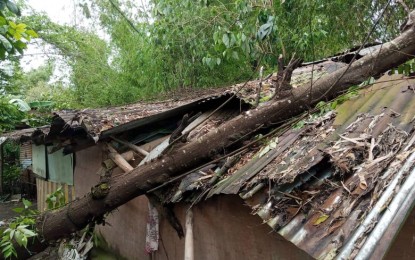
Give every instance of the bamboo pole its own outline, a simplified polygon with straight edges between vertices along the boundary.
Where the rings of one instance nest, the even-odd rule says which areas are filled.
[[[113,140],[128,147],[129,148],[145,156],[146,156],[150,153],[145,150],[141,148],[140,147],[128,142],[115,137],[111,137]]]
[[[134,169],[119,153],[109,144],[106,145],[109,152],[109,156],[114,162],[116,164],[125,172],[129,172],[133,170]]]
[[[194,246],[193,227],[193,215],[192,208],[189,208],[186,213],[185,228],[186,232],[185,233],[185,247],[184,260],[194,260]]]
[[[113,160],[112,159],[108,159],[102,162],[102,167],[106,169],[106,170],[110,170],[116,167],[117,166]],[[128,151],[126,152],[121,154],[121,155],[127,162],[133,160],[134,158],[134,152],[132,151]]]

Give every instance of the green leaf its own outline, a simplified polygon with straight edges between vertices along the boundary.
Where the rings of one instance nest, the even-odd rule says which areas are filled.
[[[245,34],[243,33],[242,32],[241,38],[242,42],[245,42],[247,38]]]
[[[32,108],[44,108],[51,107],[55,104],[54,103],[53,101],[32,101],[34,102],[30,102],[29,105]],[[204,57],[203,59],[205,59]]]
[[[21,14],[20,10],[16,4],[13,0],[8,0],[6,3],[7,8],[13,13],[17,15],[18,16],[22,15]]]
[[[20,214],[21,213],[24,211],[24,208],[15,208],[11,210],[13,210],[13,211]]]
[[[28,240],[28,239],[24,234],[21,238],[21,242],[24,247],[27,248]]]
[[[21,33],[16,31],[13,36],[18,42],[22,37]]]
[[[21,230],[26,228],[30,225],[20,225],[16,228],[19,230]]]
[[[0,26],[7,25],[8,24],[6,19],[2,16],[0,16]],[[0,3],[1,5],[1,1]]]
[[[14,43],[15,48],[16,48],[19,53],[23,54],[23,50],[27,48],[27,44],[21,41],[18,41]]]
[[[232,32],[229,45],[232,46],[234,46],[237,40],[234,34]]]
[[[319,218],[317,218],[313,225],[317,226],[318,225],[319,225],[324,222],[329,218],[329,215],[323,214],[321,214]]]
[[[231,47],[230,46],[230,41],[229,37],[227,33],[225,33],[224,35],[223,33],[222,40],[222,41],[227,48]]]
[[[6,2],[4,0],[0,0],[0,11],[3,11],[6,6]]]
[[[237,52],[235,51],[232,52],[232,56],[235,60],[239,60],[239,56]]]
[[[29,229],[26,229],[22,230],[22,231],[26,237],[33,237],[37,235],[36,233]]]
[[[11,104],[13,104],[17,106],[19,110],[23,112],[27,112],[31,110],[30,106],[24,101],[20,99],[12,99],[8,102]]]
[[[9,250],[8,251],[4,253],[5,258],[9,258],[11,256],[12,252],[13,251]]]
[[[15,241],[21,246],[23,246],[24,241],[23,240],[24,236],[23,233],[19,232],[21,231],[16,231],[15,234]]]
[[[259,29],[257,35],[258,39],[262,41],[263,40],[271,33],[273,25],[272,23],[264,23]]]
[[[331,109],[334,109],[332,110],[336,109],[337,105],[338,105],[338,101],[336,100],[332,102],[331,105]]]
[[[9,241],[10,244],[9,244],[2,249],[2,252],[5,253],[6,251],[10,251],[11,247],[12,249],[12,245]]]
[[[12,29],[14,29],[18,26],[17,25],[15,22],[11,21],[9,21],[9,24]]]
[[[35,38],[39,37],[38,36],[38,35],[34,30],[28,29],[30,30],[26,30],[26,33],[32,37]]]
[[[29,200],[23,198],[22,201],[26,209],[30,207],[32,204]]]
[[[11,240],[12,240],[15,234],[15,229],[12,229],[9,234],[10,241]]]
[[[8,39],[2,35],[0,35],[0,41],[4,47],[7,52],[10,52],[11,51],[13,47],[12,45]]]

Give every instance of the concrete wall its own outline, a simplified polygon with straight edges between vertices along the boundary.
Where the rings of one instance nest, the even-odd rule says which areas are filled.
[[[249,209],[238,196],[218,196],[194,206],[194,235],[195,259],[202,260],[229,259],[309,259],[307,255],[279,235],[271,231],[267,225],[262,223],[259,217],[251,215]],[[163,218],[160,224],[160,243],[159,250],[152,257],[145,252],[146,223],[148,207],[146,198],[142,196],[135,199],[118,208],[106,220],[109,225],[99,227],[99,231],[113,250],[128,259],[145,259],[168,260],[183,259],[184,245],[184,239],[179,239],[174,229]],[[95,174],[100,167],[101,161],[105,158],[99,146],[95,146],[80,152],[76,153],[76,163],[74,180],[77,197],[81,197],[90,190],[90,187],[98,183],[99,177]],[[184,204],[176,204],[175,211],[183,227],[185,222],[185,212],[188,206]]]

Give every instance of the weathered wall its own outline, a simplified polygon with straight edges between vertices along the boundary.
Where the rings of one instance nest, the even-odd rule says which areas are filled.
[[[59,187],[61,187],[63,191],[65,199],[66,204],[67,203],[74,200],[75,198],[75,190],[74,186],[65,184],[61,184],[53,182],[46,181],[38,178],[36,178],[36,182],[37,202],[37,208],[40,212],[44,212],[48,207],[46,201],[47,197],[52,193],[56,191]]]
[[[391,260],[397,260],[395,259],[404,260],[410,260],[415,259],[415,209],[413,209],[411,213],[406,220],[405,224],[402,227],[399,233],[396,237],[394,241],[388,251],[384,259]]]
[[[20,145],[19,159],[21,167],[24,169],[32,166],[32,144],[30,143],[24,143]]]
[[[248,207],[243,205],[243,201],[238,196],[222,196],[213,198],[194,207],[194,229],[195,259],[207,259],[211,260],[218,259],[308,259],[307,255],[277,234],[272,232],[268,226],[262,223],[258,217],[251,215]],[[145,250],[145,242],[147,211],[147,199],[142,196],[131,201],[120,207],[105,220],[110,224],[99,228],[99,230],[112,249],[129,259],[150,259]],[[105,158],[100,147],[96,146],[77,153],[76,157],[75,178],[74,176],[77,197],[81,196],[90,190],[91,186],[98,183],[99,177],[95,173],[99,169],[101,161]],[[163,219],[160,226],[160,234],[161,238],[159,250],[152,259],[165,260],[183,259],[184,239],[180,240],[174,229]],[[186,205],[178,204],[175,209],[176,215],[184,227]]]

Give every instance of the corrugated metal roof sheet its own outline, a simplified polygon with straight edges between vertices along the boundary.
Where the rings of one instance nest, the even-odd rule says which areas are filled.
[[[212,196],[216,194],[239,194],[252,208],[254,213],[261,217],[269,226],[315,258],[334,258],[378,200],[401,167],[409,154],[415,152],[414,139],[410,137],[414,130],[415,108],[415,80],[406,78],[400,75],[386,76],[377,80],[375,84],[361,91],[358,96],[339,106],[335,111],[313,119],[300,129],[291,129],[282,134],[271,137],[269,142],[253,149],[242,156],[239,162],[214,186],[210,188],[208,171],[214,171],[218,166],[212,165],[202,173],[195,173],[184,179],[181,183],[193,188],[186,189],[178,185],[179,189],[194,190],[195,194],[183,195],[183,200],[198,201],[202,195]],[[356,255],[373,227],[370,227],[356,243],[351,256]],[[403,148],[411,139],[410,148],[403,152]],[[270,142],[276,142],[270,149]],[[167,203],[170,197],[166,197]],[[265,148],[269,151],[264,153]]]
[[[286,238],[314,257],[319,258],[330,258],[334,257],[382,193],[406,159],[408,152],[402,152],[402,148],[414,128],[415,104],[415,93],[407,86],[413,86],[415,81],[398,75],[381,77],[376,84],[360,93],[359,97],[346,102],[337,109],[337,115],[334,122],[326,121],[325,126],[299,137],[297,142],[269,164],[251,181],[250,186],[262,180],[265,184],[263,189],[250,202],[256,213],[263,218],[265,222]],[[321,162],[325,157],[331,160],[316,167],[314,161]],[[359,245],[357,245],[352,255],[358,251]],[[272,180],[270,187],[265,181]],[[364,235],[359,242],[364,243]],[[310,139],[316,141],[310,144]],[[415,152],[413,146],[410,152]]]
[[[153,123],[173,115],[185,113],[191,109],[206,104],[213,104],[220,103],[230,96],[231,91],[224,93],[224,89],[214,89],[209,92],[207,91],[203,94],[189,97],[185,99],[170,100],[159,102],[142,102],[125,106],[97,109],[71,110],[64,110],[54,113],[56,118],[58,115],[65,126],[65,129],[60,129],[59,133],[68,128],[78,129],[85,129],[90,135],[99,137],[101,134],[105,136],[119,133],[135,127]],[[36,128],[25,129],[3,134],[4,137],[15,139],[22,137],[30,137],[37,129],[45,134],[49,134],[52,129],[48,126]],[[52,125],[55,123],[52,120]]]

